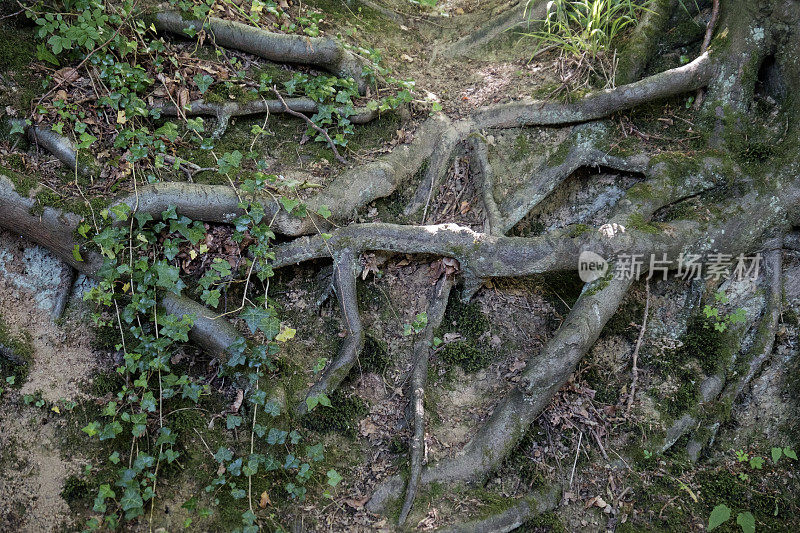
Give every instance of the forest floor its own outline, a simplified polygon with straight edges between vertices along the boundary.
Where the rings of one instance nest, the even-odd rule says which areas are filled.
[[[631,379],[631,361],[644,311],[645,282],[639,280],[593,348],[502,467],[483,486],[467,488],[436,485],[421,492],[408,523],[411,529],[429,530],[496,512],[538,487],[556,483],[565,488],[560,507],[523,526],[527,531],[704,530],[712,507],[723,502],[751,510],[768,531],[798,528],[799,462],[769,460],[772,446],[800,447],[800,387],[800,252],[783,252],[784,305],[773,357],[718,433],[715,444],[699,462],[689,461],[683,443],[662,455],[656,454],[657,437],[690,407],[685,380],[695,369],[678,355],[707,298],[720,288],[729,296],[728,308],[745,310],[739,348],[752,343],[764,298],[765,274],[754,282],[727,282],[721,286],[673,279],[649,281],[651,312],[639,356],[638,397],[630,414],[625,405]],[[89,442],[79,430],[108,399],[119,355],[108,332],[91,324],[91,306],[80,297],[89,282],[79,278],[63,318],[53,321],[50,312],[58,295],[62,264],[45,249],[0,231],[0,342],[27,347],[24,369],[3,363],[1,379],[16,376],[0,397],[0,531],[74,530],[91,514],[94,475],[109,449]],[[439,278],[438,265],[425,256],[366,254],[364,276],[358,280],[359,307],[368,338],[363,355],[333,399],[335,414],[311,416],[306,428],[321,435],[343,480],[333,501],[320,498],[321,488],[311,489],[309,500],[275,509],[280,522],[296,530],[326,531],[393,530],[391,518],[369,513],[364,506],[377,484],[406,467],[409,429],[405,414],[413,342],[402,330],[427,306],[426,291]],[[460,450],[505,392],[517,385],[528,358],[539,351],[561,323],[583,288],[576,273],[490,281],[465,305],[452,296],[440,333],[445,345],[432,356],[427,397],[426,461],[434,461]],[[333,8],[325,29],[331,34],[356,29],[360,39],[381,49],[398,77],[415,79],[417,92],[433,94],[452,119],[483,105],[549,93],[557,82],[552,54],[529,62],[534,44],[510,38],[472,58],[442,58],[436,47],[485,16],[485,1],[440,1],[443,12],[475,17],[457,25],[449,17],[409,16],[403,25],[345,7]],[[314,380],[310,370],[321,356],[335,352],[346,329],[334,297],[318,307],[316,302],[329,284],[324,265],[314,263],[278,271],[269,291],[281,310],[281,320],[298,331],[286,355],[298,370],[289,398]],[[217,469],[206,441],[243,443],[250,436],[223,428],[219,419],[236,396],[236,386],[210,378],[214,395],[185,417],[180,443],[191,463],[169,475],[170,492],[158,499],[152,524],[163,531],[178,531],[192,515],[184,504],[194,496],[207,503],[203,487]],[[576,171],[510,232],[526,237],[569,224],[603,225],[614,202],[643,177],[602,168]],[[496,193],[515,188],[553,156],[570,129],[527,128],[503,130],[487,139],[497,179]],[[325,185],[336,173],[323,144],[307,142],[303,121],[273,117],[270,136],[259,139],[254,148],[269,157],[274,172]],[[691,112],[680,98],[615,116],[601,127],[614,132],[635,131],[636,147],[654,152],[692,147]],[[91,183],[83,192],[53,158],[30,146],[22,152],[9,140],[0,141],[0,167],[41,176],[39,184],[69,203],[87,194],[123,193],[126,182]],[[424,223],[454,222],[480,231],[485,216],[468,157],[460,155],[450,169]],[[425,113],[389,115],[356,130],[348,157],[357,165],[410,140]],[[413,186],[361,209],[356,221],[399,222]],[[239,514],[221,509],[209,518],[194,518],[196,531],[231,529],[239,524]],[[223,142],[232,147],[248,144],[251,127],[264,121],[259,117],[234,120]],[[213,372],[195,348],[187,347],[181,357],[200,374]],[[10,89],[0,102],[13,107],[22,98]],[[309,2],[324,10],[332,1]],[[756,468],[750,457],[768,459]],[[205,440],[198,428],[214,433]]]

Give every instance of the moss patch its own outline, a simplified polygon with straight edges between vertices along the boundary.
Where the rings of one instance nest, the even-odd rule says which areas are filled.
[[[355,438],[357,435],[358,421],[368,414],[369,410],[366,402],[356,396],[344,394],[340,389],[331,395],[331,407],[319,406],[302,418],[303,427],[323,433],[334,431],[342,434],[350,438]]]

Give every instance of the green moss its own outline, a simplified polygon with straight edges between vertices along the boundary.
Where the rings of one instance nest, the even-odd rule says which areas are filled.
[[[588,232],[591,230],[591,227],[585,224],[576,224],[571,226],[568,234],[570,238],[575,238]]]
[[[467,339],[471,341],[477,341],[479,337],[490,330],[491,325],[489,319],[481,310],[478,302],[465,303],[459,298],[450,298],[445,313],[441,328],[443,332],[454,332],[459,333]]]
[[[332,407],[319,406],[302,418],[303,427],[323,433],[333,431],[338,432],[350,438],[355,438],[357,435],[358,421],[369,413],[368,406],[364,400],[352,395],[347,395],[339,390],[330,396]]]
[[[652,234],[659,233],[661,230],[655,225],[646,221],[641,213],[634,213],[628,216],[628,225],[630,228],[638,230],[647,233]]]
[[[522,160],[530,153],[531,149],[527,135],[520,133],[515,139],[511,156],[511,161],[518,162]]]
[[[568,530],[555,512],[545,512],[527,521],[521,525],[518,531],[524,533],[567,533]]]
[[[388,367],[391,361],[388,355],[388,345],[386,342],[367,334],[365,338],[364,347],[359,358],[361,370],[365,372],[373,372],[379,374],[383,374]]]
[[[630,341],[635,341],[639,333],[639,325],[643,319],[644,309],[644,304],[638,298],[628,297],[608,322],[603,330],[603,334],[612,335],[619,335],[624,337]]]
[[[472,373],[486,367],[491,361],[492,357],[488,351],[480,349],[470,342],[459,341],[447,344],[439,353],[440,360],[449,368],[454,365],[458,365],[467,373]]]
[[[72,475],[64,480],[61,496],[68,504],[72,508],[76,503],[81,502],[85,503],[87,501],[92,497],[92,491],[87,480],[82,477],[76,475]]]
[[[120,374],[113,372],[99,372],[93,376],[93,377],[90,389],[91,394],[97,397],[103,397],[109,394],[114,394],[120,390],[124,384],[124,381]]]
[[[0,356],[0,374],[5,378],[13,376],[15,382],[13,386],[15,389],[21,387],[28,375],[33,358],[34,352],[32,344],[32,338],[29,332],[23,329],[13,333],[0,314],[0,344],[13,354],[13,360]],[[0,386],[5,387],[9,386],[4,380]]]
[[[699,315],[692,318],[688,326],[687,331],[683,338],[683,345],[675,353],[677,360],[684,360],[688,358],[696,359],[705,373],[709,375],[717,372],[727,365],[733,355],[736,343],[728,331],[721,332],[714,328],[714,322]]]

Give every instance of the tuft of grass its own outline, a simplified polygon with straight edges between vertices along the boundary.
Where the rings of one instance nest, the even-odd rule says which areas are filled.
[[[572,90],[579,88],[574,82],[585,83],[590,75],[598,75],[604,79],[607,86],[613,86],[617,62],[615,45],[626,32],[636,24],[642,14],[649,10],[650,0],[638,2],[633,0],[553,0],[548,3],[547,14],[543,20],[530,20],[542,24],[542,29],[526,35],[539,41],[535,55],[544,48],[555,48],[561,51],[562,66],[569,64],[572,68],[563,68],[562,71],[577,70],[580,75],[569,74],[567,80],[573,79],[569,85],[573,85]]]

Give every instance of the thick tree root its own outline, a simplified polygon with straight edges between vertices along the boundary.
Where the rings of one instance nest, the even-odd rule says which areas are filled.
[[[87,157],[85,161],[79,161],[77,152],[72,142],[66,137],[55,132],[48,128],[44,128],[34,125],[25,125],[24,121],[15,120],[10,123],[16,122],[22,125],[30,141],[48,151],[66,166],[75,172],[77,166],[77,172],[84,176],[91,176],[97,173],[97,165],[89,163],[90,158]]]
[[[701,403],[732,404],[752,380],[772,353],[776,333],[780,320],[780,314],[783,298],[782,275],[782,252],[779,238],[767,244],[769,250],[766,254],[765,261],[768,273],[769,289],[764,314],[758,327],[757,334],[747,355],[749,362],[746,373],[741,378],[726,382],[726,370],[722,371],[705,379],[700,387]],[[701,421],[694,414],[685,414],[667,430],[664,442],[658,451],[663,452],[670,448],[686,433],[692,431],[692,436],[687,444],[687,451],[691,460],[696,461],[704,448],[712,443],[721,421],[715,420],[707,421],[701,431],[695,431]]]
[[[437,533],[505,533],[516,530],[526,522],[539,515],[556,509],[561,498],[561,488],[551,487],[540,489],[521,499],[519,503],[500,513],[487,518],[454,526],[437,529]]]
[[[357,360],[364,346],[364,332],[358,308],[356,284],[357,271],[360,267],[358,260],[352,249],[346,248],[339,253],[334,265],[333,274],[335,290],[341,307],[343,320],[346,330],[346,335],[337,356],[324,370],[319,380],[313,385],[305,396],[305,400],[322,394],[331,394],[346,377]],[[307,413],[307,404],[304,400],[296,407],[296,412],[300,415]]]
[[[473,166],[476,170],[475,174],[480,181],[476,186],[480,190],[486,215],[486,219],[483,232],[492,235],[500,235],[503,233],[501,229],[501,223],[502,215],[498,207],[494,194],[494,179],[493,170],[488,158],[488,148],[485,142],[479,136],[473,136],[470,140],[470,153]]]
[[[221,117],[229,118],[265,114],[279,114],[286,113],[286,107],[278,100],[269,100],[263,99],[246,102],[227,102],[223,103],[207,102],[200,100],[192,102],[186,109],[182,109],[179,113],[177,108],[171,104],[158,108],[164,116],[213,116],[222,121]],[[318,103],[308,97],[284,98],[289,109],[295,112],[312,115],[318,112],[319,108]],[[347,117],[352,124],[365,124],[377,118],[378,111],[365,108],[355,108],[355,113]]]
[[[499,223],[498,230],[503,234],[509,231],[571,174],[581,167],[597,167],[602,166],[621,171],[642,174],[646,172],[650,157],[644,154],[639,154],[629,157],[612,156],[595,147],[594,132],[586,126],[577,127],[571,138],[563,142],[574,144],[563,161],[537,170],[533,179],[509,196],[501,204],[498,210],[505,215]]]
[[[615,88],[593,92],[573,103],[547,102],[528,100],[496,105],[481,109],[465,120],[473,124],[472,130],[483,128],[508,128],[530,126],[560,125],[585,122],[599,119],[616,112],[633,108],[646,103],[693,91],[706,85],[713,79],[716,72],[716,64],[709,58],[709,53],[705,53],[686,65],[662,72],[632,83]]]
[[[217,45],[246,52],[274,62],[308,64],[328,71],[345,78],[352,78],[357,82],[362,93],[366,90],[367,82],[363,75],[364,60],[343,47],[336,39],[325,37],[311,37],[273,33],[240,23],[221,19],[210,16],[205,23]],[[204,21],[184,19],[179,13],[172,11],[156,13],[155,24],[158,29],[180,35],[186,35],[185,29],[191,27],[198,33],[204,29]]]
[[[0,173],[0,226],[35,243],[48,249],[65,263],[79,272],[93,279],[98,279],[98,272],[103,263],[103,258],[92,250],[82,249],[74,237],[82,217],[46,206],[39,215],[33,213],[36,201],[19,196],[14,189],[13,184]],[[227,348],[241,336],[231,323],[217,315],[202,305],[186,297],[167,293],[161,302],[168,311],[179,317],[190,313],[196,316],[194,325],[189,333],[190,339],[212,355],[222,360],[227,360]],[[80,260],[74,251],[80,250]]]
[[[668,30],[669,22],[672,14],[676,8],[679,0],[657,0],[651,4],[634,31],[627,40],[621,54],[616,76],[617,83],[624,84],[630,83],[640,79],[648,64],[657,52],[658,38]]]
[[[412,508],[416,495],[423,466],[425,443],[425,420],[424,401],[427,379],[429,358],[435,330],[440,326],[446,309],[453,280],[445,274],[434,286],[427,312],[428,320],[423,334],[415,341],[413,351],[411,380],[410,384],[411,396],[410,405],[413,409],[414,430],[410,445],[410,473],[405,495],[405,499],[399,517],[399,525],[404,524]]]
[[[524,435],[529,426],[571,374],[577,364],[598,338],[603,327],[614,313],[630,287],[632,280],[597,280],[587,286],[562,325],[538,356],[531,357],[518,385],[500,403],[466,446],[457,456],[444,460],[423,472],[421,483],[426,485],[433,482],[454,483],[459,481],[482,480],[496,468]],[[368,505],[369,511],[376,512],[383,509],[389,499],[397,494],[403,480],[398,475],[376,488]]]
[[[68,265],[62,265],[62,270],[55,303],[51,312],[52,319],[56,320],[62,317],[70,298],[77,273],[75,269]]]

